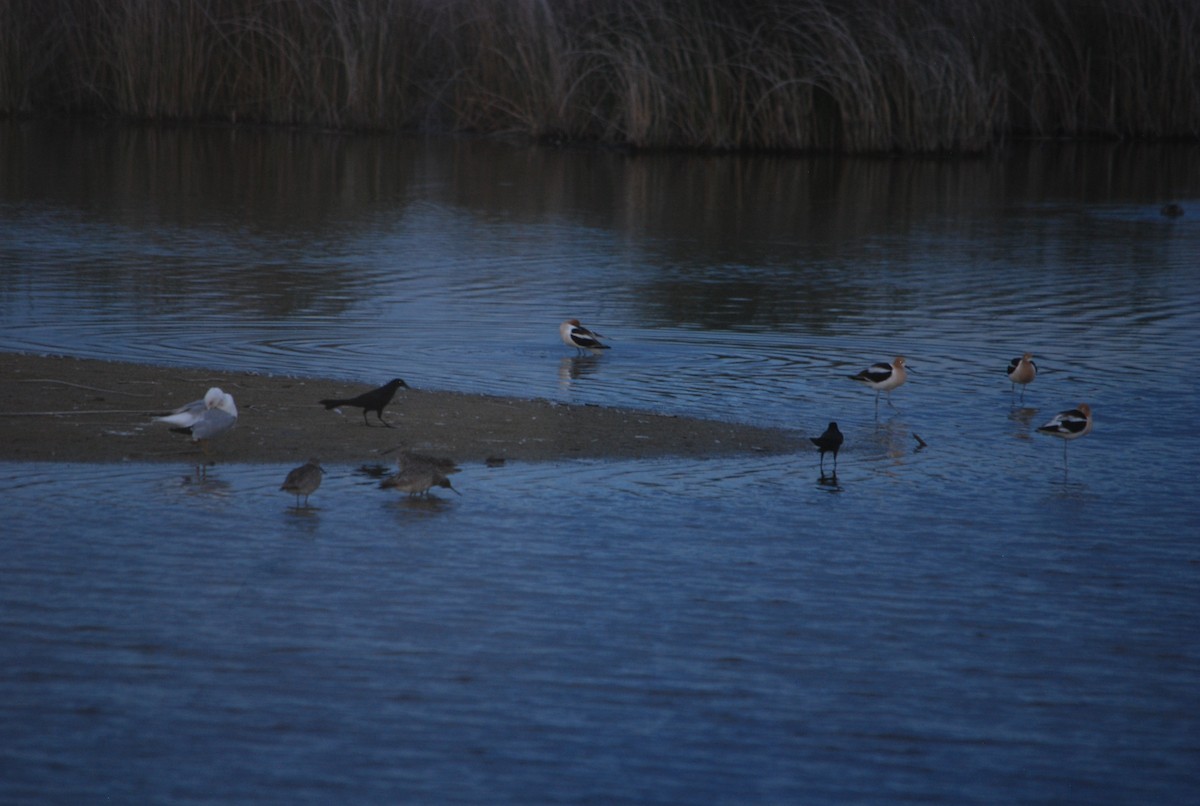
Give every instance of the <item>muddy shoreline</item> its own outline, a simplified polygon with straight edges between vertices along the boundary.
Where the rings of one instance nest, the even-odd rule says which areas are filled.
[[[622,409],[419,389],[400,390],[384,413],[393,428],[382,427],[371,414],[371,426],[364,426],[361,410],[327,411],[315,402],[321,398],[354,396],[389,379],[357,384],[336,380],[281,376],[0,352],[0,375],[5,381],[0,402],[0,460],[85,462],[176,461],[205,458],[199,447],[152,418],[203,395],[209,386],[217,386],[234,395],[240,415],[237,427],[211,444],[209,459],[216,462],[267,463],[301,461],[313,455],[325,462],[389,461],[396,446],[451,456],[462,462],[494,460],[547,461],[581,458],[717,457],[742,454],[791,452],[801,447],[802,437],[788,430]]]

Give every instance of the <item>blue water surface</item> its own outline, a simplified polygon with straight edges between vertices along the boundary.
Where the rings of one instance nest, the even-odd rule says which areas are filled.
[[[6,802],[770,803],[1187,802],[1200,799],[1200,593],[1196,381],[1185,369],[1200,360],[1200,156],[1195,148],[1037,148],[972,162],[641,156],[299,133],[6,125],[0,129],[5,171],[0,181],[0,349],[323,378],[367,385],[401,374],[414,386],[640,408],[787,427],[814,436],[835,418],[848,438],[833,481],[814,453],[709,459],[470,464],[430,501],[396,497],[356,464],[332,465],[307,509],[277,488],[292,464],[0,463],[0,798]],[[845,376],[903,353],[914,374],[886,403]],[[1096,411],[1094,432],[1068,445],[1035,433],[1039,423],[1083,401]],[[557,341],[557,322],[574,315],[609,335],[613,350],[582,360]],[[1003,376],[1009,358],[1032,350],[1041,372],[1022,397]],[[1158,213],[1168,199],[1189,211],[1176,220]]]

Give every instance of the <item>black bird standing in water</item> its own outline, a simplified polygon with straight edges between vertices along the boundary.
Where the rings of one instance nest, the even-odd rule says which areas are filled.
[[[358,407],[363,409],[364,424],[369,425],[367,414],[372,411],[376,412],[379,419],[386,427],[393,427],[382,416],[383,409],[390,403],[398,388],[409,388],[401,378],[395,378],[385,385],[349,399],[325,399],[317,401],[328,410],[343,406]]]
[[[837,456],[845,437],[839,430],[836,422],[830,422],[823,434],[818,437],[811,437],[810,439],[820,452],[822,478],[824,478],[823,464],[824,456],[827,451],[833,453],[834,461],[833,475],[836,476]]]

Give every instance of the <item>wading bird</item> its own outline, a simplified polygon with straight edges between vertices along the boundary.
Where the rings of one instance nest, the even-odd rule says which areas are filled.
[[[607,338],[603,335],[583,327],[578,319],[569,319],[560,324],[560,335],[563,342],[567,345],[580,350],[594,351],[606,349],[610,349],[608,345],[601,343],[600,338]]]
[[[1081,403],[1075,408],[1058,413],[1049,421],[1036,430],[1041,433],[1060,438],[1064,440],[1064,470],[1067,466],[1067,443],[1087,434],[1092,430],[1093,422],[1092,412],[1089,405],[1085,403]]]
[[[836,422],[830,422],[826,430],[819,437],[809,437],[813,444],[820,450],[820,465],[822,478],[824,478],[823,463],[825,452],[832,452],[834,461],[833,473],[836,477],[837,460],[838,452],[844,441],[844,436],[840,431]]]
[[[852,380],[860,381],[876,391],[876,411],[878,408],[879,392],[886,392],[888,405],[891,406],[890,391],[905,383],[907,376],[905,365],[906,360],[904,356],[897,356],[892,363],[876,363],[855,375],[849,376]]]
[[[296,509],[300,508],[299,496],[304,495],[304,506],[308,508],[308,498],[321,484],[324,471],[317,459],[309,459],[307,463],[290,471],[280,489],[282,491],[291,492],[296,495]]]
[[[1023,402],[1025,387],[1035,379],[1037,372],[1032,353],[1026,352],[1021,357],[1013,358],[1008,365],[1007,376],[1012,383],[1010,393],[1015,392],[1015,387],[1018,383],[1022,386],[1021,402]]]

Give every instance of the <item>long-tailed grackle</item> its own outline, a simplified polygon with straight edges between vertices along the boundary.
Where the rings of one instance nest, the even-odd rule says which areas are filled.
[[[410,388],[401,378],[395,378],[385,385],[361,394],[356,397],[348,399],[325,399],[317,401],[328,410],[344,406],[363,408],[364,425],[369,425],[367,418],[368,412],[375,411],[380,421],[387,427],[393,427],[382,416],[383,409],[390,403],[398,388]]]

